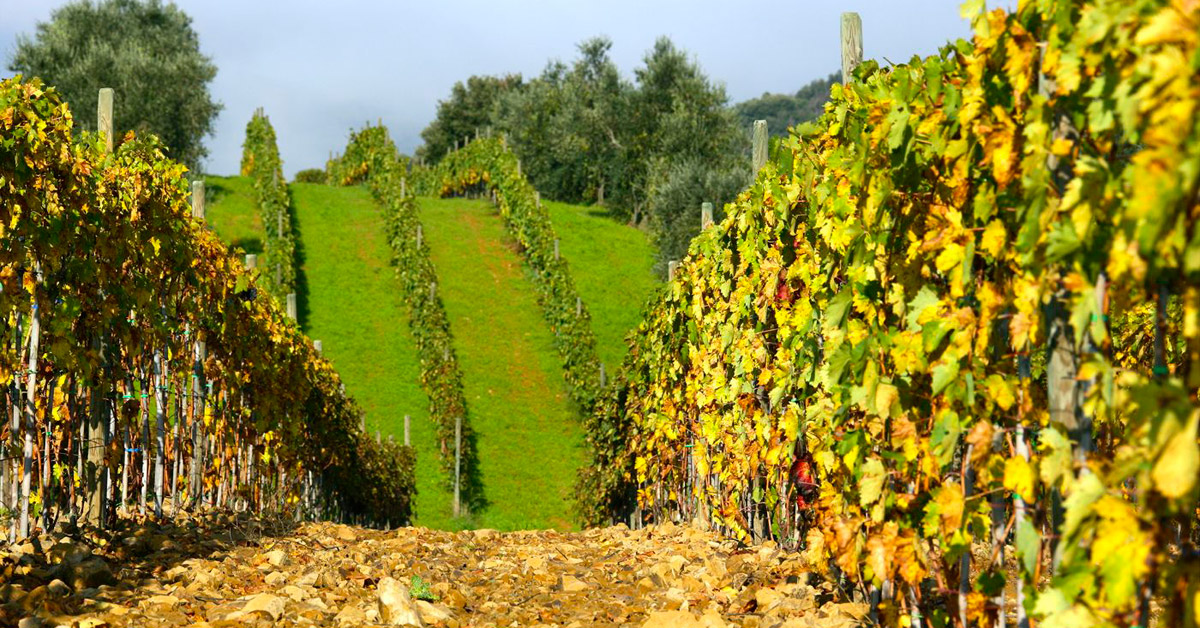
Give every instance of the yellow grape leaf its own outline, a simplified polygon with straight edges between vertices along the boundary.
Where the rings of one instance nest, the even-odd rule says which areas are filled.
[[[989,396],[998,407],[1006,411],[1010,409],[1016,401],[1012,387],[1004,377],[998,374],[991,374],[986,381],[986,386]]]
[[[936,501],[941,520],[942,534],[947,538],[957,531],[962,527],[964,508],[964,496],[961,488],[956,482],[950,482],[943,485],[937,492]]]
[[[1187,427],[1172,437],[1153,468],[1152,478],[1158,491],[1165,496],[1172,499],[1182,497],[1192,490],[1200,473],[1200,447],[1197,443],[1197,424],[1200,417],[1200,410],[1192,414]]]
[[[1035,476],[1032,465],[1020,455],[1006,459],[1004,474],[1004,487],[1017,493],[1027,502],[1034,502],[1034,494]]]
[[[964,258],[964,247],[956,243],[952,243],[947,245],[937,257],[935,262],[938,270],[944,273],[960,265]]]
[[[881,495],[886,473],[881,461],[877,458],[873,457],[866,460],[863,464],[863,475],[859,485],[860,497],[859,501],[861,506],[866,507],[878,500]]]
[[[988,225],[983,233],[981,243],[981,249],[992,257],[996,257],[1003,248],[1007,237],[1007,233],[1002,222],[998,219],[994,219]]]
[[[890,408],[897,402],[899,398],[898,390],[896,386],[885,383],[879,383],[876,389],[875,402],[876,413],[880,416],[886,418],[890,416]]]

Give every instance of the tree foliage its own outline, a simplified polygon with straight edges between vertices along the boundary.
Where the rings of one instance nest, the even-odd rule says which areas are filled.
[[[550,62],[540,76],[526,83],[491,77],[474,77],[456,86],[451,99],[440,104],[438,117],[423,133],[427,143],[417,153],[435,160],[453,146],[453,138],[442,131],[452,127],[460,138],[473,134],[475,129],[489,126],[503,134],[521,162],[522,172],[545,197],[570,202],[595,202],[608,206],[613,217],[648,227],[662,246],[662,261],[684,250],[695,230],[680,226],[699,221],[699,203],[708,200],[719,206],[732,199],[738,186],[728,184],[741,174],[743,185],[747,177],[748,138],[731,109],[723,87],[709,80],[696,61],[666,38],[659,38],[631,79],[623,78],[610,56],[612,41],[599,36],[578,45],[579,56],[569,64],[559,61]],[[704,186],[686,192],[681,185],[683,180],[704,182]]]
[[[824,104],[829,101],[831,87],[841,79],[840,72],[835,72],[824,78],[815,79],[793,94],[780,94],[764,93],[761,97],[748,100],[733,106],[742,127],[749,127],[755,120],[766,120],[769,133],[773,136],[779,137],[786,136],[790,128],[798,124],[814,120],[823,113]]]
[[[128,131],[159,136],[172,158],[196,170],[207,152],[201,140],[210,132],[222,105],[212,99],[208,86],[218,72],[211,59],[200,52],[199,40],[191,25],[191,18],[173,4],[162,5],[158,0],[103,0],[94,4],[86,0],[67,4],[54,11],[49,22],[39,23],[34,37],[20,36],[9,69],[30,77],[36,76],[54,87],[74,112],[95,112],[98,89],[105,87],[115,88],[119,114],[114,117],[114,135],[119,139]],[[94,116],[83,115],[76,125],[77,130],[96,130]]]
[[[424,143],[416,152],[416,156],[424,162],[436,162],[453,149],[456,144],[483,131],[492,124],[493,112],[498,100],[507,93],[522,88],[522,78],[520,74],[512,74],[501,77],[472,76],[465,83],[457,82],[452,89],[448,100],[439,101],[435,120],[420,134]]]

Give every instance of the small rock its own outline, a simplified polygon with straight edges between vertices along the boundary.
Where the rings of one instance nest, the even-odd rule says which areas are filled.
[[[182,599],[171,595],[155,595],[145,600],[144,604],[148,606],[155,606],[159,605],[164,606],[175,606],[181,603]]]
[[[244,614],[259,612],[269,614],[272,620],[277,621],[283,614],[286,609],[286,599],[265,593],[257,595],[250,599],[243,609]]]
[[[591,587],[589,584],[578,579],[570,575],[563,575],[560,579],[559,586],[562,591],[568,593],[583,591]]]
[[[288,581],[288,576],[285,572],[273,571],[265,577],[265,582],[269,585],[277,587],[282,585]]]
[[[642,628],[724,628],[726,624],[717,614],[710,612],[699,618],[687,611],[666,611],[650,613],[648,619],[642,624]]]
[[[268,552],[266,555],[267,560],[272,566],[279,567],[287,566],[291,562],[286,552],[278,549]]]
[[[44,624],[42,619],[35,616],[29,616],[20,620],[17,624],[18,628],[41,628]]]
[[[345,606],[334,618],[335,622],[340,625],[353,626],[360,626],[366,623],[367,619],[365,613],[360,609],[354,606]]]
[[[104,585],[115,585],[117,581],[106,562],[99,558],[93,558],[80,563],[72,568],[70,575],[70,584],[74,590],[79,590],[98,587]]]
[[[408,590],[401,583],[390,577],[385,577],[379,581],[377,586],[378,604],[381,620],[392,625],[408,625],[423,626],[420,616],[412,602]]]
[[[47,553],[50,562],[73,566],[82,562],[92,555],[92,551],[89,547],[67,542],[60,542],[50,547]]]
[[[450,619],[453,616],[447,608],[439,604],[436,605],[423,600],[417,600],[415,605],[421,618],[425,623],[437,625]]]
[[[71,595],[71,587],[61,580],[55,579],[50,582],[47,587],[51,595],[58,597],[63,597]]]

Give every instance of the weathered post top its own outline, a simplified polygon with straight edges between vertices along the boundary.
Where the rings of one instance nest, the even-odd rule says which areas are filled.
[[[192,213],[194,218],[201,220],[205,220],[206,216],[205,209],[205,184],[203,180],[195,180],[192,184]]]
[[[757,174],[766,163],[768,158],[768,132],[766,120],[756,120],[753,125],[752,146],[752,177],[757,177]]]
[[[860,14],[854,12],[844,12],[841,16],[842,79],[844,85],[851,82],[853,70],[863,61],[863,48],[862,25]]]
[[[111,88],[103,88],[99,90],[97,121],[97,131],[102,132],[105,138],[106,153],[112,153],[114,145],[114,124],[113,119],[114,97],[114,90]]]

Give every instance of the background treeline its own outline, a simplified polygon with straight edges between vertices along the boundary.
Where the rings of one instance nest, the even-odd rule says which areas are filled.
[[[793,96],[768,95],[732,108],[723,86],[709,79],[694,59],[664,36],[646,54],[631,80],[622,76],[610,56],[612,41],[602,37],[580,43],[578,57],[570,63],[551,61],[540,76],[526,81],[519,75],[488,77],[474,76],[455,85],[448,99],[439,103],[436,119],[421,133],[425,144],[417,150],[418,159],[433,164],[466,140],[488,129],[503,134],[521,161],[522,171],[541,194],[558,201],[605,204],[613,218],[648,228],[659,249],[660,271],[668,260],[682,258],[690,239],[699,232],[699,206],[709,200],[719,209],[749,183],[749,117],[772,120],[772,129],[781,135],[789,124],[816,117],[829,93],[828,80],[816,81]]]

